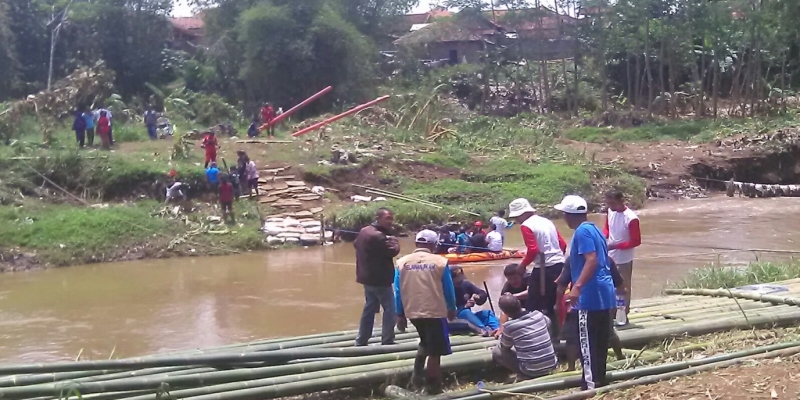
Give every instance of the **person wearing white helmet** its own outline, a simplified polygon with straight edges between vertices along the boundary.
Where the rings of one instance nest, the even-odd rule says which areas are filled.
[[[555,209],[563,212],[565,221],[570,228],[575,230],[570,246],[569,255],[571,280],[573,284],[567,298],[568,305],[578,313],[577,335],[579,343],[583,368],[582,389],[593,389],[606,384],[606,362],[611,332],[611,309],[616,307],[615,291],[611,274],[606,240],[599,228],[587,219],[588,207],[587,202],[579,196],[570,195],[565,197],[560,204],[556,205]]]
[[[542,312],[552,321],[557,321],[554,311],[557,285],[555,283],[562,270],[565,260],[566,243],[551,220],[537,215],[535,210],[525,198],[519,198],[509,203],[509,218],[514,218],[519,225],[528,252],[518,266],[520,275],[525,275],[528,265],[534,263],[534,271],[530,274],[526,309],[530,311],[536,310]],[[557,337],[558,329],[557,324],[553,324],[553,336]]]

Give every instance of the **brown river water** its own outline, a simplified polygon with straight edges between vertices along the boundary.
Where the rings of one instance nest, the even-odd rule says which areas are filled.
[[[270,337],[289,336],[356,328],[363,303],[363,289],[355,282],[354,251],[351,243],[219,257],[178,258],[91,265],[0,275],[0,362],[47,361],[74,359],[82,349],[83,359],[106,359],[114,348],[116,357],[215,346]],[[748,199],[719,197],[712,199],[652,203],[640,213],[644,244],[637,249],[633,282],[634,298],[657,296],[668,283],[682,279],[688,271],[715,261],[742,263],[758,259],[781,259],[789,256],[748,252],[713,252],[707,249],[663,245],[654,243],[790,250],[795,249],[800,238],[800,227],[795,217],[800,209],[800,200],[792,198]],[[470,280],[479,285],[486,282],[495,301],[503,282],[502,269],[506,262],[499,261],[491,264],[464,265]],[[520,247],[523,241],[513,227],[505,246]],[[572,232],[559,219],[558,226],[567,241]],[[404,239],[402,253],[409,252],[413,247],[412,240]],[[600,224],[603,215],[591,217]]]

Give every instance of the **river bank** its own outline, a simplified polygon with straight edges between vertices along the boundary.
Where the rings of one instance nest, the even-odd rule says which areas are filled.
[[[45,361],[74,357],[83,348],[85,357],[105,360],[113,347],[121,357],[250,341],[265,337],[279,337],[351,329],[355,329],[363,304],[363,290],[355,281],[354,250],[351,244],[342,243],[330,246],[298,247],[265,252],[257,251],[214,257],[190,257],[140,260],[121,263],[99,263],[27,273],[5,274],[0,282],[0,324],[4,325],[5,338],[0,350],[0,361]],[[739,266],[758,261],[790,261],[791,255],[710,250],[662,245],[668,243],[681,245],[794,250],[800,238],[800,231],[785,222],[785,215],[800,212],[800,204],[790,198],[758,199],[722,198],[675,202],[657,202],[641,211],[643,226],[643,245],[637,249],[635,274],[632,281],[634,298],[639,299],[660,295],[665,287],[682,282],[694,270],[708,265]],[[505,280],[502,274],[503,261],[495,263],[480,263],[464,266],[468,278],[479,285],[485,280],[495,300]],[[517,230],[511,230],[508,239],[510,247],[523,246]],[[401,245],[403,253],[412,248],[411,238],[402,238]],[[568,237],[572,232],[557,219],[557,227]]]
[[[0,166],[9,172],[0,187],[0,272],[136,259],[229,254],[275,248],[258,231],[264,218],[311,209],[320,210],[329,226],[355,231],[373,219],[375,209],[384,205],[394,210],[397,225],[412,231],[425,224],[465,223],[488,218],[516,197],[527,197],[545,216],[558,216],[550,207],[566,194],[581,194],[597,212],[601,209],[603,192],[614,187],[623,191],[634,209],[643,209],[650,200],[701,197],[723,187],[717,180],[741,176],[786,184],[794,179],[789,161],[773,154],[793,155],[784,145],[794,134],[782,134],[783,141],[743,139],[741,133],[757,128],[752,121],[721,123],[681,121],[630,128],[575,128],[543,117],[473,118],[454,124],[459,134],[435,141],[419,140],[415,133],[387,126],[386,111],[369,110],[350,122],[333,125],[319,136],[306,140],[285,140],[293,127],[280,127],[277,143],[246,142],[234,137],[220,136],[219,162],[224,165],[233,164],[238,150],[247,151],[266,178],[277,172],[310,186],[327,188],[320,200],[277,202],[268,190],[261,198],[236,201],[237,224],[227,225],[220,222],[221,212],[204,182],[203,157],[197,137],[147,141],[144,129],[122,125],[119,143],[112,152],[71,150],[66,130],[55,136],[59,140],[45,148],[34,144],[36,137],[24,137],[12,146],[0,148]],[[161,204],[169,170],[176,169],[181,180],[188,185],[192,204],[177,211]],[[355,184],[373,187],[439,204],[435,207],[391,198],[384,202],[353,203],[351,195],[376,197]],[[330,164],[332,152],[342,150],[353,154],[356,162],[345,165]],[[781,132],[792,120],[771,121],[771,129]]]

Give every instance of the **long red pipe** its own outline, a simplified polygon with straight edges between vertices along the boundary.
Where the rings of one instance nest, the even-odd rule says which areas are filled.
[[[390,98],[390,94],[376,99],[353,108],[347,111],[322,121],[300,130],[292,134],[293,138],[294,137],[300,136],[328,124],[372,106],[378,103],[386,100]]]
[[[333,88],[332,86],[328,86],[307,99],[288,110],[280,115],[276,116],[271,122],[272,125],[275,125],[295,112],[300,109],[327,93],[331,91]],[[263,124],[258,130],[263,130],[267,128],[269,124]]]

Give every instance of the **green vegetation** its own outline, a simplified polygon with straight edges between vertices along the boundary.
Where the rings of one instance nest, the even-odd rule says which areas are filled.
[[[789,261],[776,263],[768,262],[759,262],[751,263],[744,267],[722,265],[718,263],[691,271],[687,278],[675,285],[678,288],[706,288],[711,289],[724,288],[728,289],[751,284],[768,283],[783,280],[800,278],[800,261],[793,259]]]
[[[125,253],[125,249],[137,244],[142,245],[156,234],[165,234],[170,232],[170,223],[167,219],[151,218],[150,214],[155,206],[154,202],[145,202],[134,204],[113,205],[107,208],[80,208],[68,205],[52,205],[30,202],[18,207],[4,206],[0,207],[0,240],[5,246],[22,248],[28,251],[35,251],[39,260],[56,265],[63,265],[101,261],[105,258],[111,259]]]

